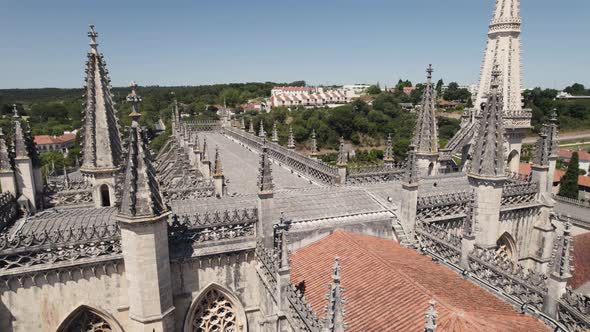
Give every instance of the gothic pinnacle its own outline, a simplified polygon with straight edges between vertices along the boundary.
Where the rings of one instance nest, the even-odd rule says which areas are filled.
[[[258,175],[258,188],[260,193],[272,192],[274,187],[272,179],[272,173],[271,166],[268,154],[269,149],[266,143],[266,140],[264,140],[260,157]]]
[[[141,97],[137,95],[136,90],[138,86],[133,80],[130,84],[131,92],[127,97],[127,101],[132,104],[132,111],[129,115],[130,119],[131,117],[132,122],[138,122],[140,116],[139,109],[139,104],[141,101]]]
[[[501,96],[498,91],[500,72],[497,66],[494,67],[490,84],[492,90],[488,96],[488,100],[479,118],[479,124],[474,145],[470,173],[479,177],[491,177],[496,178],[505,176],[504,135],[503,110]]]
[[[90,39],[90,43],[89,44],[91,47],[94,53],[96,53],[96,49],[98,45],[97,41],[98,33],[95,31],[94,26],[95,25],[91,24],[89,26],[90,31],[87,34]]]
[[[561,279],[567,279],[571,278],[573,269],[573,239],[571,235],[571,220],[570,216],[565,216],[566,220],[563,224],[564,226],[563,233],[555,239],[552,256],[552,260],[550,264],[551,272],[552,275]]]
[[[332,281],[329,286],[329,291],[326,297],[328,301],[327,305],[325,309],[326,313],[326,317],[324,323],[324,327],[323,331],[330,332],[343,332],[346,328],[346,324],[344,320],[345,313],[344,306],[346,302],[343,296],[344,289],[341,286],[341,268],[339,258],[335,257],[332,269]]]
[[[273,124],[272,141],[272,142],[277,143],[278,141],[278,136],[277,125],[276,120]]]
[[[291,126],[289,126],[289,132],[288,143],[287,147],[292,150],[296,149],[295,148],[295,142],[293,134],[293,131]]]
[[[315,129],[313,129],[311,135],[311,154],[312,156],[316,156],[318,151],[316,135]]]
[[[438,153],[438,138],[436,118],[436,97],[436,93],[432,83],[432,76],[433,70],[432,65],[429,65],[427,69],[427,81],[424,90],[421,103],[419,108],[417,108],[417,116],[416,127],[413,139],[413,143],[416,147],[418,153],[429,154]]]
[[[215,152],[214,171],[213,177],[219,177],[223,176],[223,172],[221,162],[219,150],[219,149],[216,145]]]
[[[346,151],[345,150],[344,138],[342,137],[340,137],[340,141],[338,154],[337,165],[340,166],[346,166],[348,162],[348,155]]]
[[[259,135],[259,137],[265,137],[266,135],[265,130],[264,132],[264,127],[263,120],[260,120]]]
[[[253,119],[250,120],[249,129],[249,133],[250,133],[254,134],[255,132],[254,130]]]
[[[159,185],[155,175],[155,169],[152,167],[147,137],[138,122],[139,114],[136,110],[137,105],[141,100],[137,95],[135,91],[137,85],[131,84],[132,91],[127,100],[132,102],[134,107],[131,113],[133,121],[129,132],[128,161],[123,188],[120,209],[118,215],[119,220],[126,221],[149,219],[167,213],[168,209],[164,203],[159,190]]]
[[[386,145],[384,151],[384,155],[383,159],[385,163],[392,163],[394,160],[393,151],[393,147],[391,134],[388,135],[388,136]]]

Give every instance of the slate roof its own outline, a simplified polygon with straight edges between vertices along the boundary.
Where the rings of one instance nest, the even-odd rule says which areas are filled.
[[[117,207],[87,208],[81,207],[79,208],[51,208],[40,212],[31,217],[19,219],[8,231],[12,234],[18,230],[24,234],[39,234],[45,231],[52,232],[50,231],[61,230],[72,228],[86,227],[104,225],[116,225],[115,215],[117,212]]]
[[[324,317],[324,308],[327,302],[326,296],[331,278],[331,269],[335,256],[339,256],[341,267],[341,284],[344,289],[345,313],[344,319],[348,326],[347,331],[424,331],[424,313],[428,307],[428,301],[435,299],[438,313],[437,332],[444,331],[550,331],[543,323],[531,317],[520,314],[513,308],[475,284],[461,278],[458,274],[411,249],[404,248],[394,241],[365,235],[354,234],[338,230],[327,237],[297,251],[291,255],[292,271],[291,280],[295,285],[305,280],[305,297],[319,316]]]

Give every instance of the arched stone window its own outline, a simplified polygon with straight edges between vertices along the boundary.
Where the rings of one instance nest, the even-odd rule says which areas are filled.
[[[516,150],[512,150],[509,155],[508,157],[507,164],[508,168],[513,172],[517,172],[519,168],[520,158],[519,152]]]
[[[110,194],[108,185],[104,184],[100,186],[100,192],[101,206],[104,207],[111,206]]]
[[[112,317],[93,308],[83,305],[72,312],[60,325],[57,330],[57,332],[122,332],[121,328]]]
[[[210,286],[206,287],[192,303],[184,324],[184,332],[241,332],[246,331],[247,326],[245,313],[238,299],[229,292],[220,286],[212,283]]]
[[[516,244],[513,238],[509,233],[505,232],[497,241],[497,254],[504,257],[506,259],[512,261],[516,261],[517,259]]]

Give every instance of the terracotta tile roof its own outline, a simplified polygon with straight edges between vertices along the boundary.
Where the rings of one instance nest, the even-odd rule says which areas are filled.
[[[574,248],[573,255],[574,270],[572,274],[574,276],[568,281],[568,285],[575,289],[581,286],[590,280],[590,233],[585,233],[578,235],[574,236],[574,240],[573,244]]]
[[[60,144],[71,141],[75,140],[77,134],[69,133],[68,134],[64,134],[60,136],[40,135],[36,135],[34,136],[34,140],[35,144],[39,145],[56,144]]]
[[[579,186],[584,187],[590,188],[590,176],[584,176],[580,175],[579,177],[578,175],[578,182]],[[558,183],[560,182],[562,177],[565,175],[565,171],[560,170],[556,169],[554,173],[554,177],[553,181],[554,183]]]
[[[550,331],[543,323],[531,317],[520,314],[511,306],[474,284],[461,278],[458,274],[411,249],[404,248],[394,241],[365,235],[355,234],[337,230],[331,235],[297,251],[291,256],[292,266],[291,278],[293,283],[305,282],[305,296],[315,311],[323,318],[328,284],[331,280],[331,268],[335,256],[340,257],[341,269],[341,283],[345,291],[345,322],[349,325],[347,331],[424,331],[424,314],[428,306],[428,301],[434,298],[439,316],[437,332],[444,331]]]
[[[531,164],[527,163],[520,163],[519,168],[519,174],[526,175],[530,175],[531,173]]]
[[[558,149],[558,156],[561,158],[566,159],[570,159],[574,151],[570,150],[561,148],[562,149]],[[590,161],[590,153],[584,150],[576,150],[576,152],[578,152],[580,162],[581,161]]]

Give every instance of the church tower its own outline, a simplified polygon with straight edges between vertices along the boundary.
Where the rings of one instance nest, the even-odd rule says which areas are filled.
[[[112,98],[110,82],[103,55],[98,52],[96,39],[98,35],[94,30],[94,26],[90,24],[90,50],[86,64],[86,73],[84,131],[83,129],[84,140],[82,148],[83,162],[80,170],[87,180],[94,185],[93,199],[96,207],[115,205],[115,194],[116,176],[120,169],[122,152],[118,121]]]
[[[479,84],[475,102],[476,112],[482,112],[481,105],[486,102],[491,89],[492,73],[496,64],[502,75],[499,79],[498,89],[502,97],[503,104],[504,120],[506,124],[506,147],[508,152],[508,166],[512,172],[517,172],[520,160],[522,141],[530,125],[531,113],[522,109],[522,88],[521,65],[521,44],[520,37],[521,31],[520,0],[496,0],[495,10],[489,26],[487,45],[481,69]]]

